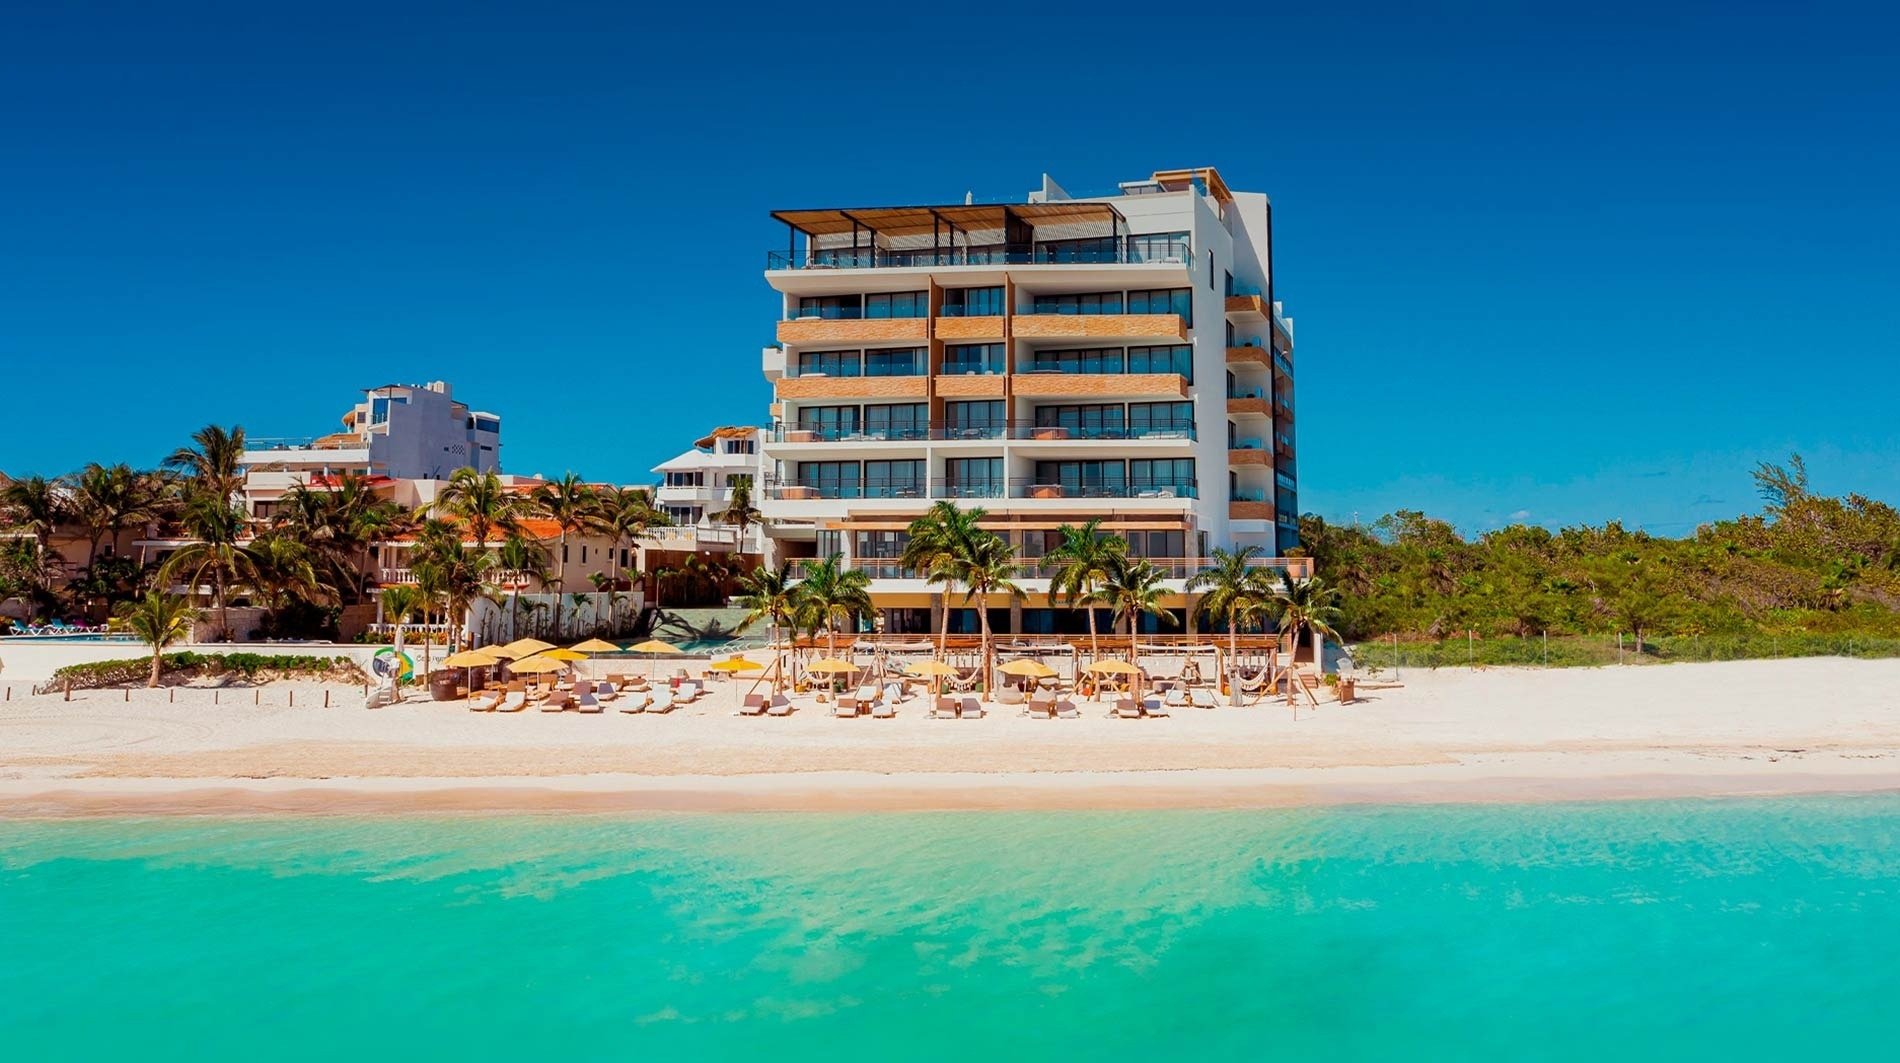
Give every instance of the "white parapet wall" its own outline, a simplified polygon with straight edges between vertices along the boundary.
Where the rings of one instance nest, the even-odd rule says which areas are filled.
[[[50,678],[57,669],[68,665],[130,659],[149,659],[149,647],[135,642],[103,642],[54,639],[32,640],[0,639],[0,682],[14,683],[41,682]],[[313,643],[206,643],[202,644],[177,644],[167,648],[166,653],[186,651],[205,653],[250,653],[291,656],[349,656],[367,671],[370,658],[380,646]],[[420,668],[420,647],[411,651]]]

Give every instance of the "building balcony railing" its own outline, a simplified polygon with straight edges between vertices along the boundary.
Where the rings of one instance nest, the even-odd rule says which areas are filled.
[[[896,558],[849,558],[842,561],[843,569],[865,572],[871,579],[922,579],[924,575]],[[1187,557],[1139,557],[1160,570],[1164,579],[1185,580],[1212,566],[1211,559]],[[1312,559],[1255,556],[1249,560],[1249,569],[1283,571],[1297,580],[1312,575]],[[1052,571],[1035,558],[1019,558],[1015,565],[1017,579],[1047,579]],[[820,559],[801,558],[788,561],[790,579],[805,579]],[[953,597],[960,601],[961,593],[954,593]]]
[[[869,247],[768,251],[766,270],[851,269],[980,266],[1129,264],[1185,264],[1190,252],[1187,242],[1159,243],[1149,240],[1138,246],[1094,247],[1087,248],[1038,246],[895,249]]]
[[[768,430],[769,441],[778,443],[973,441],[1008,439],[1022,441],[1074,441],[1193,440],[1198,437],[1191,421],[1143,425],[1051,425],[1025,420],[973,424],[943,424],[878,427],[826,425],[775,426]]]
[[[1102,483],[1064,482],[1057,478],[1046,482],[1032,476],[959,481],[939,480],[878,483],[815,482],[807,483],[769,481],[763,486],[767,499],[789,501],[882,499],[921,500],[984,498],[1041,499],[1165,499],[1198,497],[1197,481],[1190,479],[1169,482],[1125,481]]]

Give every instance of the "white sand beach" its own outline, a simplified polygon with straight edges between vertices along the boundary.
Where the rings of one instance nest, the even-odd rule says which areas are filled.
[[[790,718],[744,718],[734,714],[749,679],[715,683],[708,698],[667,715],[476,714],[457,701],[365,709],[361,687],[331,687],[291,684],[212,689],[106,690],[35,696],[26,682],[0,686],[0,797],[13,815],[166,811],[342,812],[399,809],[913,808],[1233,806],[1360,800],[1532,800],[1900,789],[1900,661],[1800,659],[1620,668],[1406,671],[1400,687],[1366,690],[1362,701],[1289,711],[1283,704],[1175,710],[1169,719],[1118,720],[1090,701],[1077,720],[1030,719],[1015,706],[993,706],[984,720],[931,720],[921,697],[903,704],[896,719],[837,719],[807,696]]]

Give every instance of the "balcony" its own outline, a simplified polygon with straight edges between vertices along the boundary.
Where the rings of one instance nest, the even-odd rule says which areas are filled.
[[[1118,499],[1161,500],[1198,498],[1198,485],[1194,480],[1159,483],[1121,481],[1112,483],[1041,482],[1031,477],[956,482],[934,480],[900,484],[834,483],[810,484],[768,481],[763,486],[764,498],[778,501],[857,500],[1018,499],[1037,500]]]
[[[1014,375],[1012,387],[1015,396],[1025,398],[1061,398],[1117,395],[1158,396],[1186,398],[1188,385],[1185,377],[1174,373],[1071,373],[1056,371],[1033,371]]]
[[[1117,314],[1023,313],[1013,317],[1012,334],[1018,340],[1165,340],[1183,343],[1187,337],[1187,325],[1180,315],[1171,313]]]
[[[812,374],[782,378],[774,382],[774,394],[777,399],[806,400],[840,398],[869,398],[924,399],[928,393],[928,378],[924,376],[828,376]]]
[[[1193,423],[1175,423],[1140,425],[1045,425],[1024,419],[1000,423],[954,425],[938,422],[926,426],[878,427],[827,425],[778,425],[768,430],[767,438],[772,443],[799,444],[941,441],[956,442],[1015,440],[1045,442],[1160,440],[1190,441],[1197,438]]]
[[[953,267],[968,266],[1099,265],[1171,265],[1185,262],[1190,252],[1185,242],[1158,248],[1151,244],[1123,245],[1112,247],[1058,247],[1031,245],[896,249],[873,247],[768,251],[766,271]],[[1024,211],[1021,205],[1014,206],[1018,214]]]
[[[920,574],[899,560],[890,558],[848,558],[841,561],[844,569],[865,572],[872,580],[921,579]],[[1185,580],[1210,567],[1213,561],[1205,558],[1140,557],[1134,560],[1145,561],[1160,571],[1165,580]],[[1312,558],[1256,557],[1250,560],[1249,569],[1284,572],[1296,580],[1310,577],[1313,569]],[[1015,565],[1018,580],[1048,578],[1050,571],[1042,567],[1040,559],[1022,558]],[[796,580],[806,578],[819,559],[801,558],[788,561],[790,578]]]
[[[784,344],[870,343],[923,343],[929,336],[929,318],[832,318],[804,317],[779,321],[777,329],[777,340]]]
[[[1243,440],[1229,448],[1229,466],[1252,467],[1267,467],[1272,464],[1270,454],[1259,440]]]
[[[1248,364],[1257,365],[1262,368],[1272,368],[1272,357],[1268,348],[1263,345],[1250,345],[1230,346],[1226,348],[1226,360],[1229,365]]]
[[[1009,483],[1009,498],[1046,500],[1051,499],[1190,499],[1199,497],[1197,482],[1191,479],[1167,483],[1127,482],[1102,483],[1058,482],[1041,482],[1033,478],[1010,478]]]
[[[1237,521],[1242,520],[1251,520],[1272,521],[1274,517],[1274,507],[1269,501],[1235,499],[1229,501],[1229,519]]]
[[[1002,373],[982,372],[953,372],[948,367],[934,379],[933,388],[938,397],[953,399],[1003,398],[1005,390],[1005,377]]]
[[[1228,295],[1225,299],[1225,312],[1230,321],[1238,323],[1265,323],[1268,317],[1269,309],[1263,296],[1254,291],[1249,293]]]
[[[1296,456],[1293,437],[1283,433],[1275,434],[1275,451],[1277,455],[1290,459]]]
[[[1001,316],[960,316],[947,313],[935,320],[933,331],[936,339],[948,341],[1001,341],[1005,332],[1005,318]]]
[[[1227,410],[1230,416],[1271,416],[1272,410],[1270,402],[1260,390],[1256,389],[1251,391],[1230,392],[1227,399]]]

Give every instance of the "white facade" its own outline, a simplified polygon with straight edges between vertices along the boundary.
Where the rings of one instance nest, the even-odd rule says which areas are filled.
[[[763,373],[775,388],[774,423],[762,446],[762,506],[779,556],[826,556],[834,551],[874,574],[873,592],[912,606],[930,589],[899,574],[891,559],[906,523],[939,498],[984,508],[1025,559],[1039,557],[1058,525],[1100,516],[1164,569],[1184,579],[1214,547],[1257,546],[1271,556],[1297,545],[1297,481],[1293,459],[1292,332],[1273,300],[1270,206],[1264,194],[1231,192],[1213,169],[1160,172],[1114,196],[1076,199],[1048,180],[1021,205],[780,211],[793,234],[765,276],[784,299],[778,345],[763,352]],[[1032,577],[1023,581],[1033,600],[1047,585]]]
[[[760,430],[755,427],[720,428],[698,441],[695,447],[650,470],[660,478],[654,492],[655,507],[668,514],[673,526],[653,529],[647,538],[652,549],[689,551],[708,548],[757,553],[761,550],[759,529],[748,529],[745,542],[740,542],[736,529],[712,517],[730,506],[734,486],[742,481],[755,486],[761,478]],[[754,487],[754,505],[760,504]]]

